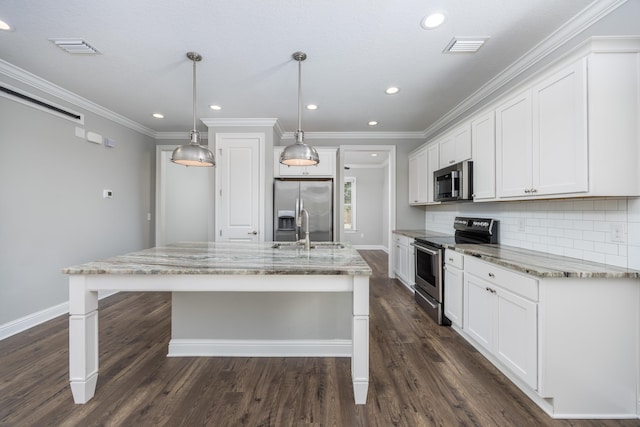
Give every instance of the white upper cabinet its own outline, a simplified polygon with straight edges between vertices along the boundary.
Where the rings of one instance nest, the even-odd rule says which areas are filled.
[[[581,61],[553,75],[497,107],[496,112],[497,183],[499,197],[511,197],[534,196],[574,193],[588,191],[588,142],[586,128],[587,119],[586,60]]]
[[[498,197],[521,196],[530,193],[532,186],[532,119],[531,115],[532,107],[530,90],[521,93],[499,106],[496,110],[496,157]]]
[[[284,165],[279,162],[280,155],[284,147],[274,147],[274,177],[335,177],[336,169],[336,158],[337,148],[320,148],[316,147],[320,160],[319,164],[312,166],[290,166]]]
[[[471,135],[470,124],[466,122],[449,133],[439,142],[440,147],[439,157],[440,155],[439,168],[443,168],[463,161],[471,158]]]
[[[495,116],[493,110],[478,117],[471,122],[471,133],[473,160],[473,196],[474,200],[490,200],[495,199],[496,195],[495,184],[496,186],[495,159]]]
[[[409,164],[409,203],[414,205],[419,204],[424,204],[428,202],[428,189],[427,150],[423,148],[418,151],[412,153],[408,156]]]
[[[440,147],[438,144],[434,144],[427,147],[427,203],[441,203],[439,202],[434,202],[434,172],[439,169],[439,151]]]
[[[540,194],[552,194],[582,192],[588,191],[588,159],[587,112],[586,58],[543,81],[532,88],[533,114],[533,189]]]

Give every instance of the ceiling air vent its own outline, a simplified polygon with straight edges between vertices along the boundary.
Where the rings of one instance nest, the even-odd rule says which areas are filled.
[[[478,51],[484,44],[488,39],[488,37],[454,37],[449,43],[444,50],[443,53],[474,53]]]
[[[57,46],[68,53],[73,54],[101,54],[98,50],[85,41],[81,39],[48,39],[52,42]]]

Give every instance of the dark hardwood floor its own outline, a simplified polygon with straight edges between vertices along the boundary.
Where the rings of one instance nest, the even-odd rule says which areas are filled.
[[[355,406],[353,398],[348,358],[166,358],[170,329],[170,295],[166,293],[119,293],[100,302],[100,373],[96,397],[85,405],[74,405],[68,383],[68,319],[63,316],[0,342],[0,425],[19,426],[307,426],[639,426],[639,420],[552,420],[450,328],[436,326],[414,303],[412,295],[402,284],[387,277],[387,255],[381,251],[361,251],[375,273],[371,278],[370,363],[370,384],[367,405]]]

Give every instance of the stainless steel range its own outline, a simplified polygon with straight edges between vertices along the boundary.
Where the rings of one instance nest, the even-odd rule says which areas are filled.
[[[439,235],[416,237],[413,245],[415,249],[415,301],[428,312],[431,317],[441,325],[448,325],[452,324],[444,315],[444,275],[444,250],[446,245],[457,244],[498,244],[498,221],[492,219],[480,218],[456,217],[454,221],[455,235],[451,236],[434,233]]]

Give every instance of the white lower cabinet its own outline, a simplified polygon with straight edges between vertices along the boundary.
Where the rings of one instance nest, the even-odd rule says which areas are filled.
[[[508,369],[535,390],[537,385],[537,301],[526,298],[537,295],[537,281],[474,259],[467,259],[464,276],[464,322],[463,327],[468,335],[497,358]],[[519,287],[524,289],[522,294],[516,293]]]
[[[463,270],[463,256],[449,249],[445,250],[444,295],[444,312],[446,317],[451,321],[453,325],[462,328],[463,324],[463,289],[464,285],[463,280],[464,275]]]
[[[463,307],[462,328],[455,329],[472,344],[539,406],[553,418],[637,418],[638,393],[640,382],[637,373],[640,356],[640,325],[637,318],[640,307],[640,283],[637,278],[568,277],[562,276],[534,277],[467,255],[463,259]],[[450,273],[455,270],[447,265],[450,281],[445,284],[455,296],[458,278]]]
[[[392,254],[393,252],[393,270],[397,278],[405,285],[411,288],[415,283],[415,277],[414,247],[410,245],[414,239],[394,232],[393,237]]]

